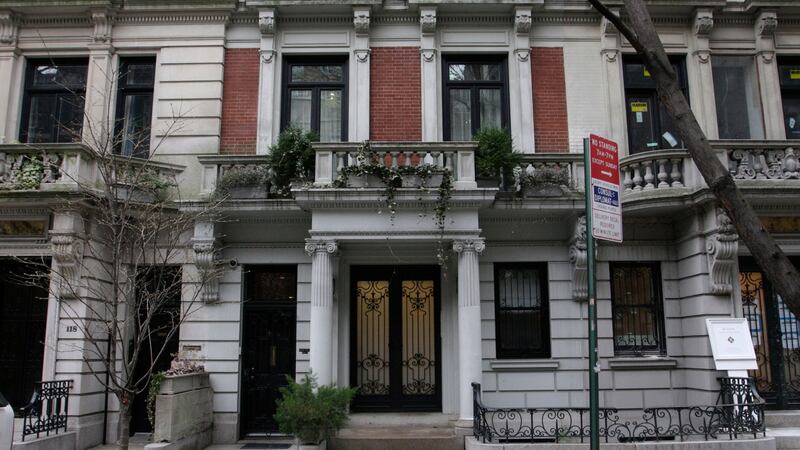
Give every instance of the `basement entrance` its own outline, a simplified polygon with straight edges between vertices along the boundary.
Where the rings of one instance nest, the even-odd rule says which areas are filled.
[[[353,411],[441,411],[441,352],[439,316],[440,304],[439,268],[435,266],[352,266],[351,271],[351,325],[351,385],[360,388],[353,404]]]

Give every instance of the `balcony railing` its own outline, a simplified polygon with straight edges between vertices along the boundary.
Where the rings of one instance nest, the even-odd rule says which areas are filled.
[[[467,189],[476,187],[475,176],[475,144],[470,142],[432,142],[428,143],[415,142],[403,143],[371,143],[369,149],[374,158],[391,168],[410,167],[426,165],[437,171],[449,170],[453,177],[454,189]],[[328,186],[339,180],[346,168],[369,163],[359,154],[364,152],[361,143],[320,143],[313,145],[316,153],[315,178],[314,185],[319,186]]]
[[[620,166],[624,193],[684,187],[686,180],[684,172],[690,158],[686,150],[669,150],[667,151],[652,151],[634,155],[621,159]]]
[[[56,381],[37,382],[30,403],[22,408],[23,423],[22,440],[24,441],[26,437],[34,435],[38,438],[44,433],[47,437],[52,433],[57,434],[61,431],[66,432],[68,415],[69,393],[73,385],[73,380],[60,380]]]
[[[719,141],[713,143],[714,148],[725,153],[731,175],[737,180],[793,180],[800,179],[800,141]]]

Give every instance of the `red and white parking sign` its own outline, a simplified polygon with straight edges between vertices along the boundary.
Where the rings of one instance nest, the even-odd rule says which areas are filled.
[[[590,180],[592,227],[592,234],[595,238],[618,242],[622,242],[622,224],[620,198],[620,180],[618,147],[615,142],[595,135],[590,135]]]

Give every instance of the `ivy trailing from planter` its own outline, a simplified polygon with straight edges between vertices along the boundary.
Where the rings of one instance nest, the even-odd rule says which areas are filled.
[[[16,183],[16,189],[31,190],[38,189],[42,179],[44,168],[41,160],[35,157],[30,158],[26,157],[20,169]]]
[[[393,222],[397,209],[396,193],[398,188],[402,187],[404,178],[417,177],[420,181],[417,187],[426,192],[429,188],[429,182],[437,175],[442,175],[441,180],[437,189],[437,198],[434,210],[434,221],[440,233],[436,258],[441,266],[446,267],[449,255],[443,244],[447,213],[450,208],[449,202],[452,196],[453,178],[451,171],[446,168],[440,168],[430,164],[420,163],[415,166],[407,165],[396,167],[387,166],[382,156],[370,148],[369,142],[365,142],[357,149],[355,159],[356,163],[345,167],[339,171],[339,175],[332,185],[338,188],[347,188],[352,187],[351,182],[353,177],[372,176],[378,179],[383,187],[383,195],[384,201],[390,213],[390,220]]]
[[[166,377],[166,372],[162,371],[153,374],[151,377],[148,389],[148,393],[146,401],[146,406],[148,421],[153,429],[155,426],[155,406],[157,395],[159,394],[161,386]]]

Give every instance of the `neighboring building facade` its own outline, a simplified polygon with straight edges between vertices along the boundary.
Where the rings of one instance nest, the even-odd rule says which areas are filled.
[[[295,189],[290,199],[230,199],[224,203],[225,221],[198,224],[182,265],[187,273],[214,259],[227,265],[223,276],[203,294],[207,303],[182,324],[176,348],[194,349],[204,361],[214,392],[214,442],[225,443],[273,431],[274,398],[285,374],[301,376],[313,370],[320,382],[361,387],[355,411],[440,412],[467,428],[472,418],[472,381],[481,382],[486,403],[509,406],[584,406],[588,405],[585,223],[583,219],[583,141],[591,132],[619,142],[622,157],[624,244],[600,244],[597,269],[601,404],[621,408],[714,404],[719,386],[705,326],[706,318],[747,317],[762,368],[752,373],[763,396],[778,408],[797,407],[800,402],[800,322],[775,297],[700,177],[667,118],[647,72],[627,42],[583,1],[485,1],[105,0],[0,0],[0,153],[9,158],[31,150],[15,142],[41,143],[60,155],[64,171],[85,163],[58,123],[83,124],[84,139],[92,122],[113,118],[127,131],[148,130],[162,169],[177,173],[184,199],[203,203],[214,191],[218,177],[231,167],[260,165],[282,129],[291,123],[319,133],[314,185]],[[785,253],[800,257],[800,168],[794,150],[800,140],[800,7],[790,1],[666,1],[652,7],[656,24],[698,121]],[[0,307],[2,391],[16,403],[26,401],[34,380],[75,379],[70,402],[70,428],[77,431],[79,448],[116,438],[116,405],[81,360],[82,340],[64,319],[64,300],[52,293],[46,305],[31,301],[39,294],[4,284]],[[0,171],[8,190],[0,192],[0,264],[12,272],[20,267],[11,257],[46,257],[61,271],[80,266],[81,244],[92,240],[91,225],[77,209],[65,208],[57,193],[66,178],[43,179],[38,191],[14,189],[12,158]],[[436,194],[415,189],[397,191],[397,209],[386,207],[383,188],[333,188],[342,163],[366,140],[395,163],[429,156],[454,170],[454,184],[442,228],[435,221]],[[472,133],[483,127],[508,127],[528,167],[566,170],[573,188],[554,196],[516,196],[477,186],[473,165]],[[169,134],[162,129],[177,114],[183,125]],[[142,157],[123,143],[120,153]],[[146,420],[138,420],[133,431],[146,431]],[[76,91],[85,102],[69,101]]]

